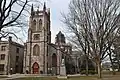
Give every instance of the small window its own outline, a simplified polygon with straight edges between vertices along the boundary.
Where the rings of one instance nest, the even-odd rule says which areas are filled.
[[[16,56],[16,62],[20,61],[19,60],[19,56]]]
[[[4,64],[0,64],[0,71],[4,71]]]
[[[16,53],[19,53],[19,48],[16,48]]]
[[[33,27],[34,25],[33,29],[36,30],[36,20],[33,21]]]
[[[36,26],[36,20],[34,20],[33,23],[34,26]]]
[[[40,39],[40,35],[38,34],[34,34],[34,40],[39,40]]]
[[[1,60],[5,60],[5,54],[1,54]]]
[[[42,20],[40,18],[39,23],[39,28],[37,29],[41,30],[42,26]]]
[[[1,46],[1,51],[5,51],[6,50],[6,46]]]

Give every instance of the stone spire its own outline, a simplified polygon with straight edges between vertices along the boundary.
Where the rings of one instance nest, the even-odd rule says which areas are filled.
[[[46,11],[46,3],[44,1],[43,11]]]
[[[32,5],[31,10],[32,13],[34,11],[33,7],[33,3]]]
[[[32,3],[31,12],[31,16],[35,15],[34,14],[34,10],[33,5]]]

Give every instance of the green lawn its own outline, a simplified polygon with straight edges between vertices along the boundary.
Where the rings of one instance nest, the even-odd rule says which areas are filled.
[[[82,77],[69,77],[66,79],[58,79],[55,77],[30,77],[26,78],[14,79],[15,80],[96,80],[97,78],[93,76],[86,76],[88,77],[84,76],[80,76]]]
[[[85,76],[73,77],[69,77],[66,79],[58,79],[55,77],[31,77],[25,78],[13,79],[16,80],[120,80],[120,75],[114,75],[116,76],[110,75],[111,76],[107,75],[109,76],[103,76],[103,78],[101,79],[96,78],[98,77],[92,76]]]
[[[0,79],[4,78],[8,78],[8,76],[0,75]]]

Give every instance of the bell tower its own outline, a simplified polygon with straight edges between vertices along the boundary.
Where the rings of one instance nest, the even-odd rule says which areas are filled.
[[[41,40],[44,38],[39,38],[44,36],[46,41],[47,40],[50,44],[51,41],[51,37],[50,24],[50,11],[49,7],[46,11],[46,6],[44,2],[43,10],[36,9],[38,10],[36,11],[35,12],[32,4],[31,10],[31,14],[29,22],[28,38],[28,41],[30,41],[31,39],[30,40],[30,34],[32,34],[31,38],[32,37],[32,42],[33,41],[35,41],[38,40],[36,41]],[[48,41],[47,39],[48,37]]]
[[[25,61],[24,65],[25,69],[26,72],[26,70],[30,73],[35,74],[33,73],[38,74],[42,74],[42,73],[46,74],[47,72],[47,68],[48,60],[47,62],[48,48],[49,48],[48,44],[51,43],[51,38],[50,23],[50,9],[48,9],[47,10],[46,5],[45,2],[42,10],[37,9],[35,12],[33,5],[32,4],[31,10],[31,14],[29,20],[28,38],[28,40],[26,44],[26,52],[25,54],[26,58],[24,59],[27,59],[23,61]]]
[[[60,30],[59,33],[56,35],[55,42],[56,45],[63,45],[67,42],[65,42],[65,36],[64,35]]]

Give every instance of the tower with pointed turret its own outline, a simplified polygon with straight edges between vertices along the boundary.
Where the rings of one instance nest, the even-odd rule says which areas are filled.
[[[38,10],[34,10],[34,8],[32,4],[31,10],[31,14],[29,20],[28,36],[28,40],[25,44],[24,55],[24,67],[23,69],[24,73],[31,74],[51,74],[56,75],[61,74],[60,71],[60,67],[63,61],[61,60],[65,59],[68,60],[68,57],[65,55],[70,55],[71,50],[71,46],[67,45],[65,41],[65,37],[63,33],[61,31],[57,34],[55,40],[56,38],[55,44],[51,43],[51,38],[50,21],[50,9],[48,9],[47,10],[46,5],[45,2],[42,10],[36,9]]]
[[[50,9],[47,9],[45,4],[44,2],[43,10],[39,10],[38,8],[35,12],[33,5],[32,4],[31,10],[31,14],[29,20],[28,38],[28,40],[26,44],[25,43],[25,48],[26,46],[24,53],[25,51],[24,56],[24,73],[37,74],[46,74],[47,72],[47,66],[48,62],[47,58],[48,52],[49,47],[48,44],[51,43],[51,38],[50,23]]]
[[[59,32],[56,36],[55,41],[56,39],[55,44],[58,45],[63,45],[67,42],[65,42],[65,38],[64,33],[63,35],[61,31],[59,31]]]

